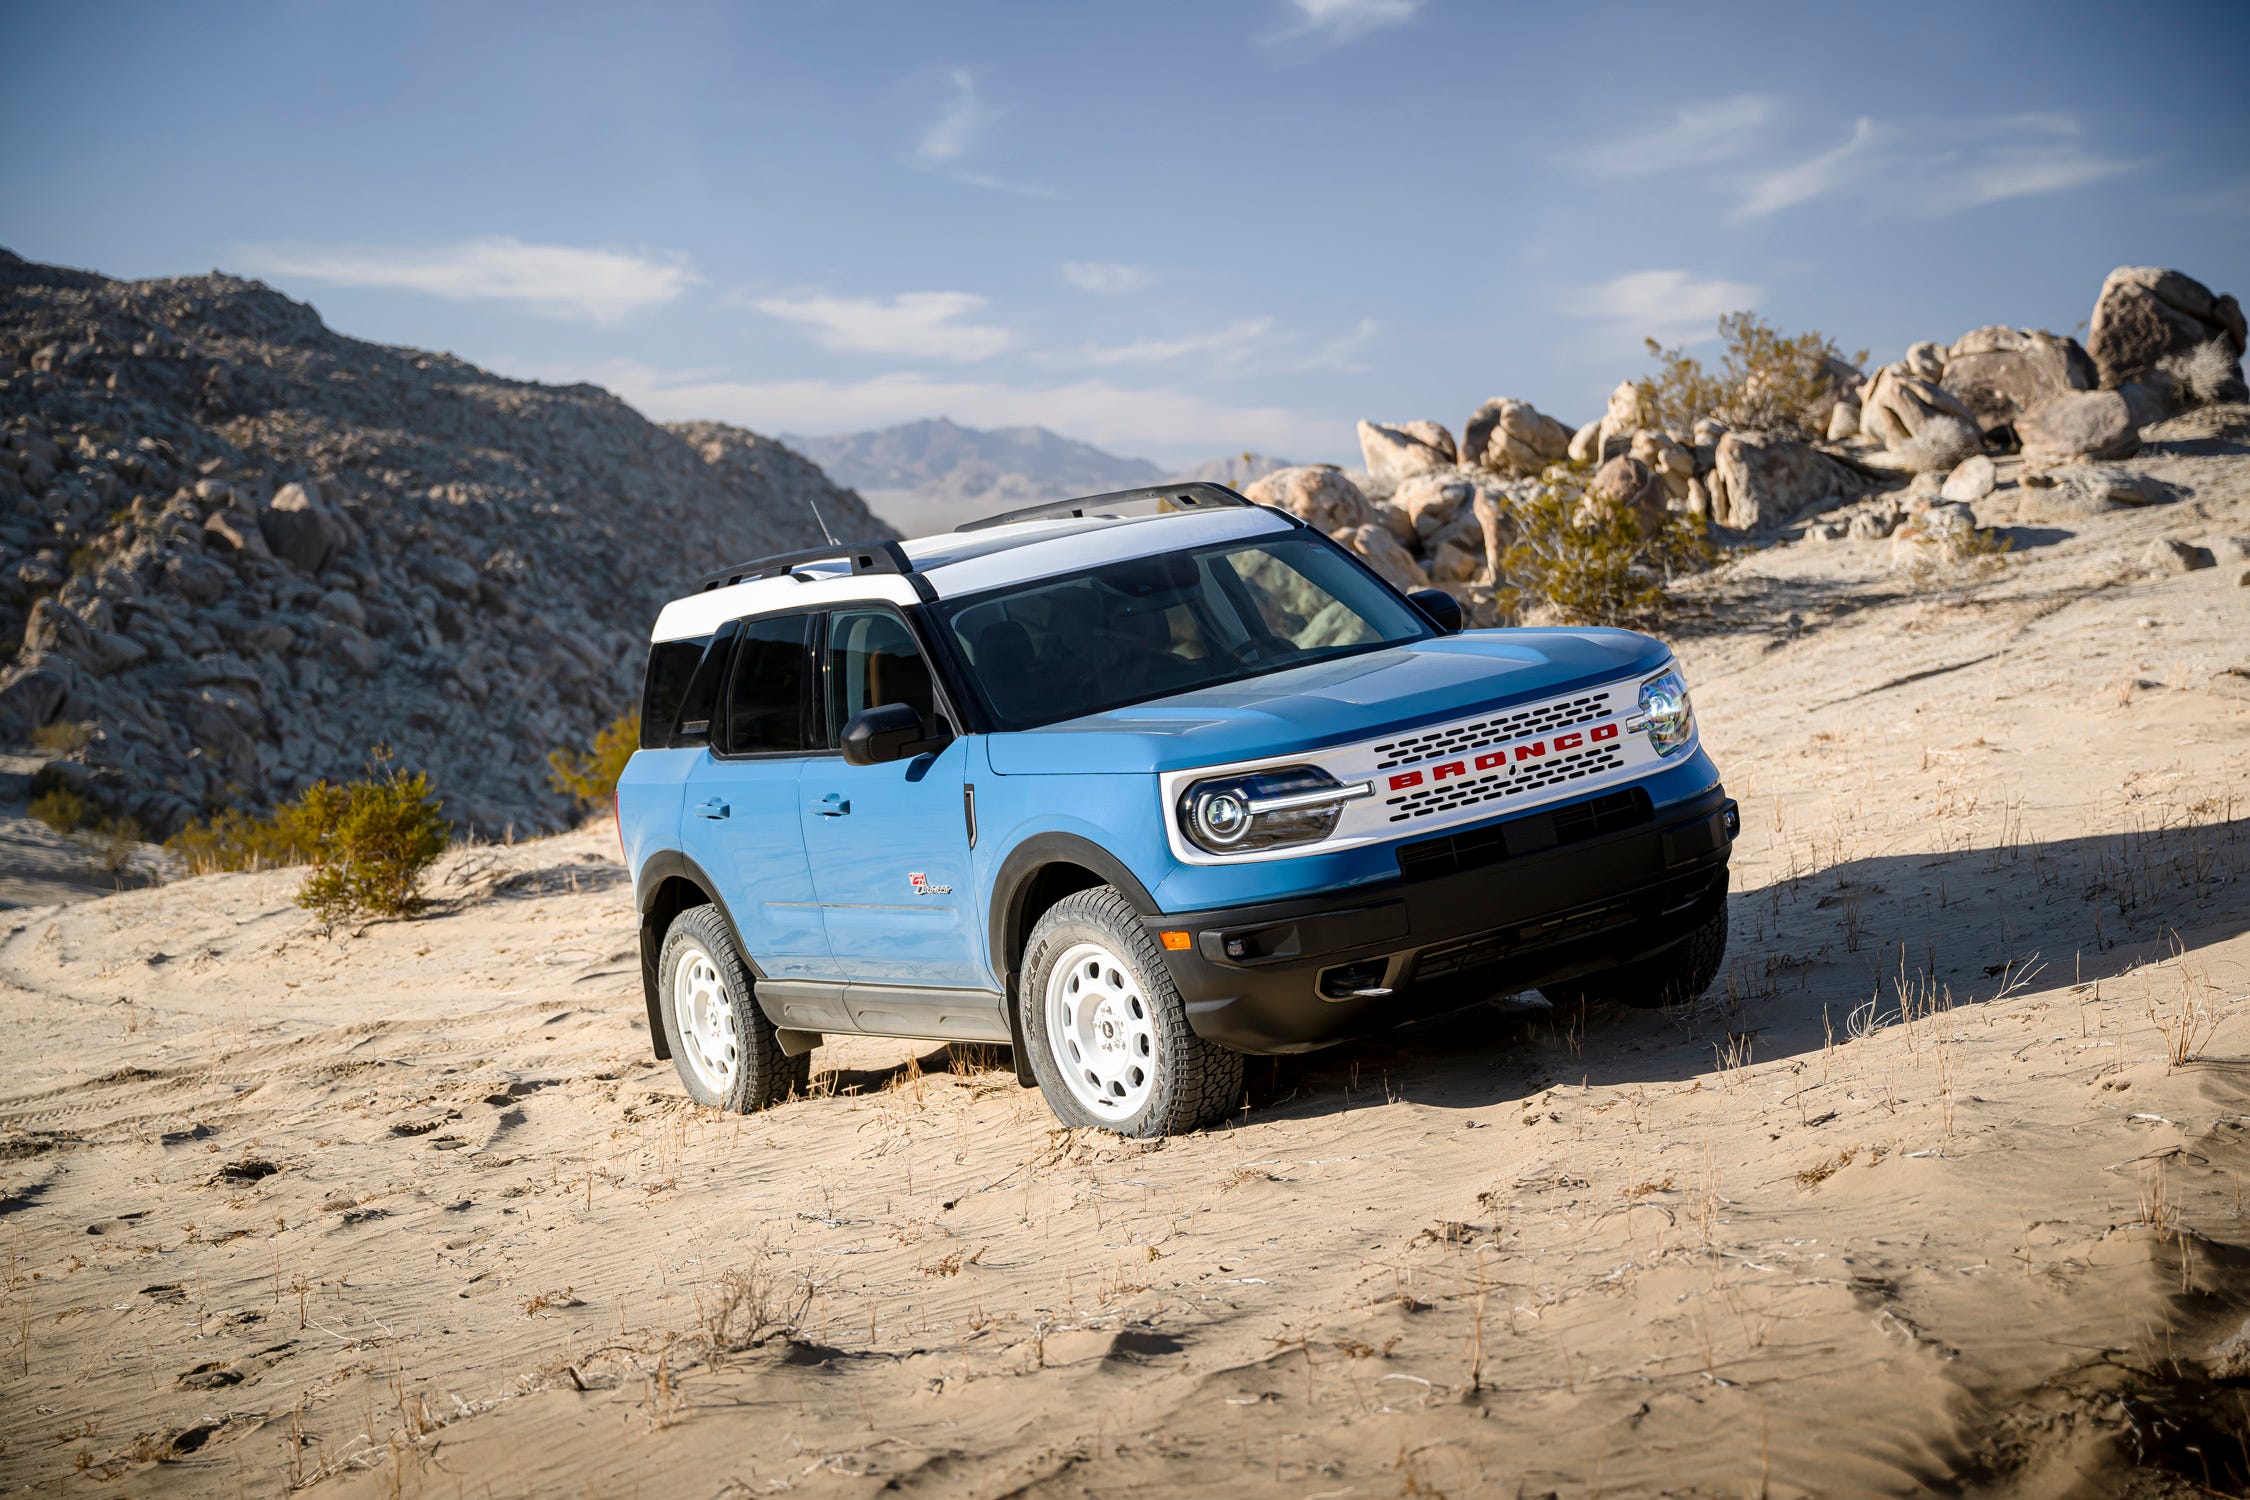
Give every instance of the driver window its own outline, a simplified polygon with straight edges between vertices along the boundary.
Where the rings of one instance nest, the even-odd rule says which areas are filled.
[[[824,660],[828,714],[828,744],[837,744],[850,717],[868,708],[890,703],[904,703],[916,710],[926,726],[937,722],[931,672],[903,618],[885,609],[839,610],[830,616]]]

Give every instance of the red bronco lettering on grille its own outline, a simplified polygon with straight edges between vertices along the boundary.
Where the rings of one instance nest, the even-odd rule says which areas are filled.
[[[1562,754],[1617,740],[1621,734],[1619,722],[1611,720],[1584,730],[1576,730],[1545,739],[1526,741],[1513,746],[1481,752],[1471,760],[1453,760],[1416,769],[1391,773],[1387,779],[1388,790],[1395,792],[1469,775],[1506,770],[1512,758],[1516,763],[1545,758],[1551,753]]]

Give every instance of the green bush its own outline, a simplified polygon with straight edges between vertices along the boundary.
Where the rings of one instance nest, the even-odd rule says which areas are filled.
[[[597,733],[589,750],[581,752],[559,747],[549,753],[549,783],[559,792],[571,797],[584,808],[594,808],[609,802],[627,762],[639,747],[637,717],[628,714],[618,717]]]
[[[165,842],[197,874],[226,870],[252,870],[310,863],[314,868],[298,891],[297,902],[331,925],[359,916],[401,916],[417,906],[420,877],[446,848],[451,829],[422,772],[409,773],[391,764],[389,754],[378,750],[366,779],[338,785],[322,780],[262,818],[233,808],[191,825]]]
[[[1715,416],[1736,428],[1815,437],[1813,412],[1831,386],[1826,362],[1846,358],[1832,340],[1814,330],[1788,337],[1747,310],[1721,316],[1717,324],[1726,349],[1721,370],[1714,375],[1682,348],[1665,348],[1652,338],[1644,342],[1659,366],[1658,374],[1638,384],[1644,402],[1658,426],[1685,436],[1702,417]],[[1846,362],[1863,366],[1869,356],[1863,349]]]
[[[445,851],[451,829],[423,774],[390,767],[379,757],[376,776],[343,786],[318,781],[297,802],[298,831],[311,839],[312,872],[298,892],[297,902],[331,925],[358,916],[399,916],[418,906],[421,874]]]
[[[88,821],[89,809],[84,799],[65,785],[55,784],[36,794],[27,807],[30,816],[60,834],[69,835],[78,831]]]
[[[1583,465],[1557,465],[1547,469],[1537,496],[1513,508],[1515,536],[1502,557],[1501,609],[1511,620],[1534,616],[1566,624],[1635,625],[1659,619],[1668,600],[1667,585],[1678,576],[1708,568],[1718,557],[1701,517],[1674,513],[1652,526],[1630,508],[1593,500],[1586,495],[1587,471]]]

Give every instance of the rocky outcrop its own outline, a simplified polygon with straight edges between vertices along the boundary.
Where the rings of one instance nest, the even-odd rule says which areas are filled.
[[[1662,524],[1670,495],[1662,477],[1648,465],[1628,454],[1619,454],[1607,460],[1593,475],[1585,491],[1589,501],[1635,512],[1646,526],[1653,527]]]
[[[1451,435],[1439,423],[1424,421],[1387,425],[1362,420],[1358,424],[1358,438],[1368,474],[1379,488],[1389,490],[1413,475],[1454,467],[1457,455]]]
[[[1404,592],[1430,587],[1430,579],[1413,555],[1382,526],[1371,523],[1345,527],[1332,532],[1335,538],[1363,558],[1376,572]]]
[[[1512,475],[1534,475],[1550,464],[1569,458],[1574,434],[1570,428],[1523,402],[1503,397],[1485,402],[1470,418],[1463,431],[1462,462],[1478,464]]]
[[[1634,432],[1656,426],[1654,415],[1640,386],[1633,381],[1623,381],[1612,391],[1589,458],[1598,463],[1629,446]]]
[[[1302,465],[1278,470],[1252,483],[1243,493],[1254,502],[1276,506],[1290,512],[1314,527],[1333,533],[1377,521],[1364,494],[1334,465]]]
[[[1982,448],[1982,430],[1974,413],[1948,390],[1908,368],[1911,362],[1883,367],[1863,393],[1860,421],[1860,433],[1881,443],[1900,465],[1913,472],[1945,472]]]
[[[2093,361],[2075,340],[2032,330],[1990,324],[1964,335],[1953,344],[1938,383],[1970,412],[1989,435],[2012,424],[2021,412],[2046,397],[2067,390],[2093,389],[2097,382]]]
[[[821,523],[848,540],[890,535],[853,495],[769,439],[714,425],[668,432],[596,386],[557,387],[507,379],[445,355],[368,344],[331,332],[310,309],[255,283],[218,275],[133,283],[35,265],[0,252],[0,590],[0,630],[23,643],[0,674],[0,736],[63,720],[83,726],[85,745],[63,764],[92,800],[161,833],[224,805],[260,810],[317,778],[356,775],[377,743],[431,775],[452,819],[491,832],[558,828],[571,809],[546,783],[546,750],[579,743],[636,702],[647,629],[657,609],[711,564],[820,542]]]
[[[2146,266],[2121,266],[2112,271],[2101,286],[2089,326],[2088,348],[2104,388],[2115,389],[2157,373],[2168,359],[2187,357],[2200,347],[2219,341],[2235,362],[2232,372],[2233,389],[2204,396],[2204,400],[2242,400],[2239,362],[2245,353],[2245,314],[2233,295],[2215,296],[2206,285],[2178,271]]]
[[[2016,422],[2025,465],[2036,470],[2088,459],[2117,459],[2131,456],[2139,448],[2139,430],[2126,399],[2115,390],[2063,392],[2046,398],[2025,411]]]
[[[1713,522],[1741,531],[1756,531],[1787,522],[1806,511],[1863,493],[1870,483],[1855,470],[1806,443],[1778,435],[1728,432],[1719,438],[1710,484]]]

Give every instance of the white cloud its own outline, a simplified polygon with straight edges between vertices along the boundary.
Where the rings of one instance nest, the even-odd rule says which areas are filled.
[[[1424,0],[1289,0],[1289,10],[1294,13],[1289,24],[1268,39],[1277,42],[1311,35],[1333,45],[1348,42],[1370,32],[1405,23],[1416,15]]]
[[[1654,269],[1626,273],[1599,284],[1578,289],[1564,304],[1568,312],[1606,325],[1617,334],[1671,341],[1696,342],[1714,336],[1714,324],[1723,313],[1753,308],[1763,294],[1759,286],[1724,278],[1698,276],[1679,269]]]
[[[976,142],[995,115],[983,100],[976,79],[966,68],[952,68],[947,73],[949,96],[938,114],[923,131],[914,148],[914,156],[925,165],[948,165],[960,159]]]
[[[1737,211],[1737,218],[1756,218],[1832,193],[1850,181],[1861,165],[1858,159],[1883,136],[1883,128],[1868,117],[1857,119],[1851,137],[1843,144],[1792,165],[1765,173],[1753,178]]]
[[[962,321],[985,307],[987,299],[969,292],[934,291],[902,293],[887,300],[819,295],[747,297],[737,294],[728,300],[802,327],[821,347],[840,352],[968,362],[990,358],[1012,346],[1015,335],[998,326]]]
[[[1362,373],[1368,368],[1357,356],[1378,334],[1382,326],[1377,319],[1361,319],[1351,332],[1329,341],[1301,358],[1282,364],[1276,373],[1299,373],[1319,371]]]
[[[2135,163],[2090,155],[2074,147],[2042,148],[1995,148],[1980,161],[1959,172],[1945,189],[1927,200],[1931,212],[1945,212],[2023,197],[2073,190],[2127,170]]]
[[[1645,175],[1728,160],[1749,149],[1778,111],[1774,99],[1759,95],[1741,95],[1682,107],[1669,122],[1653,129],[1580,149],[1569,158],[1601,177]]]
[[[1226,366],[1239,365],[1267,342],[1275,322],[1271,317],[1243,319],[1219,329],[1164,338],[1150,337],[1112,346],[1090,346],[1071,355],[1056,357],[1054,362],[1098,368],[1156,365],[1196,356],[1210,364]]]
[[[518,303],[541,315],[610,324],[671,302],[699,280],[686,257],[526,243],[508,236],[490,236],[430,249],[322,249],[284,246],[248,247],[243,262],[253,273],[348,287],[414,291],[455,300],[489,300]]]
[[[942,415],[973,426],[1039,425],[1122,452],[1139,452],[1178,462],[1247,448],[1268,452],[1320,453],[1348,445],[1349,424],[1274,406],[1232,406],[1173,389],[1131,389],[1098,379],[1044,387],[898,373],[845,382],[818,380],[747,381],[710,378],[705,372],[672,372],[633,362],[563,367],[514,361],[511,367],[530,378],[598,381],[656,420],[721,419],[765,432],[788,431],[815,434],[856,430]]]
[[[1155,279],[1144,267],[1118,262],[1063,262],[1060,268],[1062,276],[1072,285],[1084,291],[1107,296],[1124,295],[1144,289]]]

